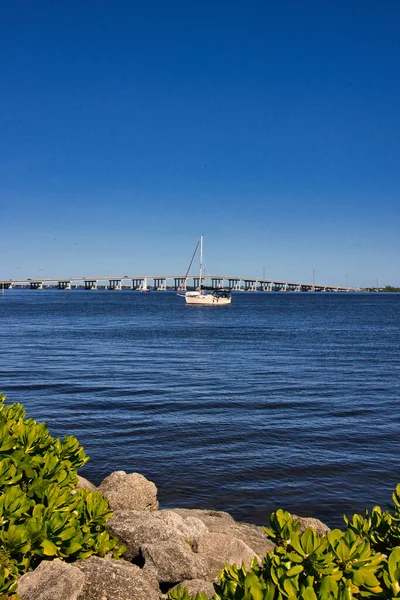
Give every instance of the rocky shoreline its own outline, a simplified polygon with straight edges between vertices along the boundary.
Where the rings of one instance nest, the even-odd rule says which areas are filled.
[[[59,560],[43,561],[35,570],[20,577],[17,591],[22,600],[160,600],[168,590],[178,585],[186,587],[192,596],[201,591],[211,598],[214,593],[213,583],[226,564],[249,564],[255,556],[259,561],[273,546],[262,527],[235,521],[231,515],[221,511],[180,508],[159,511],[156,485],[138,473],[127,474],[123,471],[116,471],[103,480],[98,488],[80,476],[78,487],[99,491],[109,500],[109,504],[114,513],[108,524],[108,530],[127,548],[122,561],[94,556],[68,564]],[[302,529],[311,526],[321,533],[327,533],[330,529],[317,519],[300,518]]]

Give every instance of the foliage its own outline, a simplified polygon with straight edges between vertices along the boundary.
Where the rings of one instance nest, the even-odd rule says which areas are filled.
[[[21,404],[4,405],[5,397],[0,395],[0,600],[19,598],[15,593],[17,575],[37,566],[42,560],[57,558],[70,561],[96,554],[102,556],[111,551],[116,558],[124,549],[117,547],[116,539],[111,539],[105,527],[108,519],[112,514],[108,506],[108,502],[100,493],[77,489],[77,469],[86,463],[88,459],[75,437],[67,436],[61,441],[52,437],[44,424],[38,424],[32,419],[26,419],[24,410]]]
[[[203,593],[198,593],[194,596],[190,596],[186,588],[182,589],[179,585],[178,588],[174,590],[170,590],[168,594],[169,600],[208,600],[207,594]]]
[[[367,288],[364,290],[362,291],[375,292],[382,292],[386,293],[391,292],[400,292],[400,287],[390,286],[392,285],[386,285],[386,286],[382,288],[375,287],[371,287]]]
[[[276,545],[273,551],[268,552],[260,565],[255,558],[248,570],[245,566],[226,566],[220,575],[218,584],[214,584],[215,592],[213,600],[318,600],[387,599],[400,598],[400,483],[393,495],[394,506],[392,512],[383,512],[376,506],[370,515],[354,515],[351,521],[345,519],[347,526],[344,532],[336,529],[324,536],[319,535],[312,527],[300,532],[300,524],[287,511],[279,510],[272,514],[270,519],[271,527],[264,530]],[[185,590],[178,589],[168,595],[171,600],[203,600],[202,595],[192,599]]]
[[[364,516],[355,514],[350,521],[347,517],[343,517],[348,528],[365,540],[368,540],[374,550],[388,555],[395,546],[400,546],[400,484],[398,484],[395,491],[392,493],[393,505],[390,510],[383,511],[379,506],[375,506],[370,513],[366,510]]]

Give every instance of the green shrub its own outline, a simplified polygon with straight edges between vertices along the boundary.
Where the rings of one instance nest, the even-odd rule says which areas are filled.
[[[319,600],[384,599],[400,598],[400,547],[399,540],[400,504],[400,484],[393,495],[394,506],[392,511],[383,513],[379,507],[375,507],[370,515],[366,511],[366,516],[354,515],[352,522],[345,518],[347,526],[344,532],[336,529],[324,536],[318,534],[311,527],[300,533],[300,525],[287,511],[279,510],[270,516],[271,527],[264,530],[276,545],[273,551],[268,552],[261,565],[254,559],[249,569],[244,566],[226,566],[220,575],[218,584],[214,584],[215,592],[213,600]],[[186,591],[179,588],[169,594],[170,600],[203,600],[201,594],[192,599]]]
[[[88,459],[75,437],[67,436],[61,441],[52,437],[44,424],[38,424],[32,419],[26,419],[24,410],[21,404],[4,405],[5,397],[0,395],[0,600],[18,598],[14,593],[17,587],[16,576],[37,566],[42,560],[56,558],[71,561],[94,554],[102,556],[111,551],[115,558],[121,555],[123,548],[118,548],[116,540],[111,538],[106,530],[107,520],[112,514],[108,506],[108,502],[100,493],[86,490],[76,490],[78,480],[77,471]]]
[[[358,535],[364,539],[368,540],[373,548],[377,551],[387,554],[396,546],[400,546],[400,483],[396,488],[392,495],[393,503],[392,510],[382,511],[379,506],[375,506],[370,513],[366,510],[364,516],[358,514],[354,515],[351,521],[344,516],[345,524]]]
[[[203,593],[198,593],[194,596],[190,596],[188,593],[186,587],[183,591],[180,586],[175,590],[170,590],[168,594],[168,598],[171,600],[208,600],[207,594]]]

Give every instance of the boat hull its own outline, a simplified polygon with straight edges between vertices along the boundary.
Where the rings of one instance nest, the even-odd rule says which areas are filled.
[[[211,294],[207,294],[191,293],[189,292],[185,294],[185,299],[187,304],[202,305],[219,306],[231,304],[231,297],[221,297],[215,296]]]

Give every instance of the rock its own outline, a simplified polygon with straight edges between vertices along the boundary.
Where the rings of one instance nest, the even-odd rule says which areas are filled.
[[[143,571],[154,577],[161,583],[175,583],[187,579],[206,579],[208,575],[208,566],[205,560],[196,553],[189,544],[182,542],[174,542],[162,541],[155,544],[146,544],[141,547],[141,556],[144,562]]]
[[[272,550],[276,546],[267,536],[262,527],[251,524],[237,522],[226,532],[241,540],[248,546],[258,555],[262,558],[265,558],[267,552]]]
[[[226,564],[244,564],[249,566],[254,556],[260,563],[261,559],[244,542],[229,535],[209,532],[199,538],[199,542],[191,544],[180,541],[166,541],[142,545],[140,551],[144,566],[144,571],[152,575],[160,582],[176,583],[186,579],[200,579],[213,581]]]
[[[108,523],[108,528],[111,534],[117,537],[120,542],[126,546],[125,559],[131,560],[138,556],[143,544],[157,544],[164,541],[175,542],[182,542],[190,545],[197,542],[199,538],[207,532],[207,528],[201,520],[192,517],[184,518],[172,511],[164,510],[155,512],[137,511],[128,511],[116,511]]]
[[[160,591],[157,581],[153,578],[147,576],[140,568],[125,561],[92,556],[85,560],[80,560],[73,564],[84,574],[86,581],[83,589],[77,600],[159,600]],[[58,596],[51,599],[54,600],[65,600],[63,596]]]
[[[292,515],[293,520],[300,520],[300,531],[302,532],[309,527],[314,528],[319,535],[323,536],[328,534],[331,530],[330,528],[319,520],[314,518],[308,517],[301,517],[294,515]]]
[[[109,501],[110,506],[112,510],[127,510],[154,511],[158,509],[157,490],[156,485],[138,473],[134,473],[128,474],[123,471],[115,471],[105,478],[98,488]]]
[[[25,574],[19,579],[17,592],[22,600],[78,600],[80,593],[84,586],[86,578],[83,572],[79,569],[58,559],[51,561],[44,561],[33,571]]]
[[[77,489],[84,489],[92,491],[96,491],[96,486],[86,479],[78,475],[78,482]]]
[[[189,595],[194,596],[199,593],[204,593],[208,598],[212,598],[215,593],[214,587],[212,583],[210,582],[199,579],[194,579],[192,580],[184,580],[177,585],[172,588],[173,591],[179,586],[183,589],[187,589]]]
[[[236,524],[230,516],[221,517],[221,524],[224,520],[227,533],[210,532],[203,521],[190,515],[194,514],[201,516],[202,511],[181,512],[183,516],[176,511],[162,510],[156,512],[134,511],[116,511],[108,525],[111,534],[116,536],[126,547],[125,560],[132,560],[160,582],[176,583],[185,579],[206,579],[211,581],[226,564],[249,564],[254,557],[260,560],[258,554],[242,540],[230,533],[229,526],[233,532]],[[204,515],[206,521],[214,518],[220,522],[218,516]],[[242,534],[242,528],[237,528]]]
[[[244,563],[248,568],[255,557],[260,564],[262,559],[243,541],[228,534],[211,532],[201,537],[199,541],[197,548],[198,555],[206,562],[208,571],[207,580],[213,580],[224,567],[227,564],[231,565],[236,564],[240,566]]]
[[[268,538],[262,527],[245,523],[236,522],[230,514],[226,512],[195,509],[183,509],[180,508],[171,510],[184,517],[191,516],[201,520],[207,527],[210,532],[221,533],[227,534],[241,540],[254,551],[254,553],[262,557],[266,556],[266,552],[272,550],[275,545]]]
[[[170,509],[184,518],[190,517],[194,517],[204,522],[204,523],[210,531],[217,531],[222,532],[222,530],[231,525],[235,524],[235,521],[229,513],[221,511],[197,509],[179,508]]]

